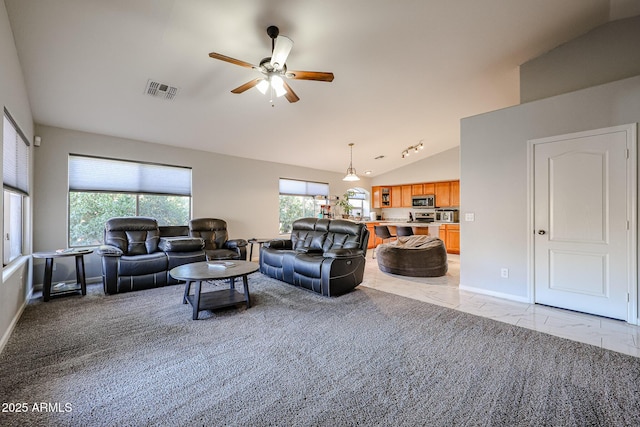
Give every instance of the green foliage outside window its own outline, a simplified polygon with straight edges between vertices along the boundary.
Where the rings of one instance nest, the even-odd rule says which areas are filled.
[[[309,217],[313,217],[315,213],[315,199],[311,196],[302,196],[280,195],[280,234],[286,234],[291,232],[292,228],[292,223],[299,218]]]
[[[131,216],[148,216],[156,219],[159,225],[187,225],[190,217],[190,197],[178,196],[149,195],[145,194],[138,195],[134,194],[91,192],[69,192],[69,246],[74,247],[99,245],[103,243],[104,231],[104,225],[109,218]]]

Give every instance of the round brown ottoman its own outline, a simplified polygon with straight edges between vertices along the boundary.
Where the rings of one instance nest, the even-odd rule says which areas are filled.
[[[436,277],[445,275],[448,269],[446,247],[441,239],[428,236],[411,236],[407,237],[399,237],[395,242],[378,245],[376,252],[378,265],[381,271],[399,275],[417,277]]]

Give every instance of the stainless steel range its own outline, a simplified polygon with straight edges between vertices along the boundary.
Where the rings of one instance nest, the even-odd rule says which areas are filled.
[[[424,210],[416,211],[414,213],[414,221],[418,222],[422,222],[429,223],[434,222],[436,218],[436,215],[435,210],[425,209]]]

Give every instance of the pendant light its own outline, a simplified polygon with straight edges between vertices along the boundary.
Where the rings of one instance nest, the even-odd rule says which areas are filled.
[[[343,179],[343,181],[358,181],[361,179],[357,176],[355,168],[353,168],[352,163],[352,155],[354,142],[349,144],[350,148],[350,163],[346,173],[346,175]]]

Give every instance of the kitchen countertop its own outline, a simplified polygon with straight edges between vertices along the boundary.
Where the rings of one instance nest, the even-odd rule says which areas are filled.
[[[362,221],[368,223],[374,223],[383,225],[400,226],[423,227],[435,226],[448,225],[448,224],[453,225],[459,225],[459,222],[454,223],[450,222],[432,222],[412,221],[414,222],[407,221],[381,220],[371,221]]]

